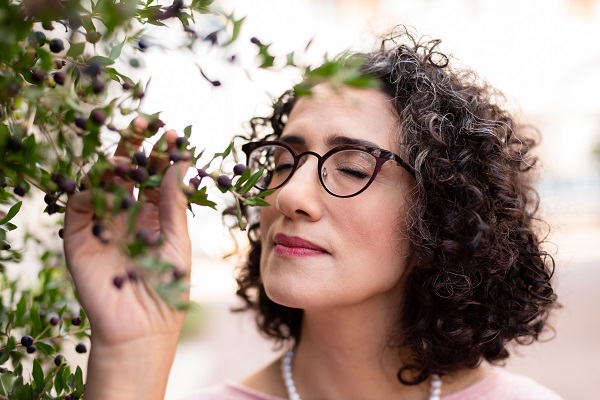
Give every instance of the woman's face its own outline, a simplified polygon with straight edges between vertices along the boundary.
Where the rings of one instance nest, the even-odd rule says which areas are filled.
[[[266,198],[270,205],[261,209],[261,234],[262,238],[261,271],[262,280],[268,296],[276,303],[305,310],[349,306],[377,299],[396,303],[400,296],[401,278],[408,264],[410,247],[406,234],[405,216],[410,203],[408,194],[414,184],[411,175],[391,160],[386,162],[373,183],[361,194],[348,198],[337,198],[326,192],[319,182],[316,157],[309,155],[288,183]],[[398,119],[393,112],[387,96],[378,90],[346,88],[337,93],[322,83],[314,88],[312,96],[299,99],[292,111],[281,137],[293,146],[297,152],[312,151],[322,155],[339,143],[355,140],[372,142],[375,146],[395,152],[402,156],[403,152],[397,148]]]

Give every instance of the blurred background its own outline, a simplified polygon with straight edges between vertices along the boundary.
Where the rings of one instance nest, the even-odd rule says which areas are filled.
[[[522,121],[535,125],[541,132],[539,183],[543,216],[550,226],[548,250],[556,260],[555,286],[564,307],[556,313],[552,322],[555,328],[553,340],[514,350],[506,368],[530,376],[568,399],[590,398],[596,391],[596,376],[600,354],[599,332],[600,280],[600,48],[600,0],[225,0],[214,3],[238,17],[247,16],[239,40],[244,44],[228,50],[236,54],[236,66],[215,62],[210,50],[194,56],[194,60],[173,53],[148,51],[142,73],[153,78],[144,103],[147,113],[160,111],[168,126],[182,131],[186,125],[193,125],[192,144],[216,152],[224,150],[234,134],[245,133],[244,122],[256,115],[267,115],[272,97],[281,93],[299,80],[298,72],[286,69],[278,72],[260,71],[250,68],[255,61],[256,47],[247,44],[251,37],[258,37],[275,54],[302,53],[302,62],[319,63],[327,52],[330,56],[347,49],[368,50],[376,46],[376,36],[399,24],[411,27],[419,34],[442,39],[441,50],[453,55],[455,63],[469,67],[507,95],[510,104]],[[230,314],[230,308],[240,304],[235,297],[234,269],[242,260],[238,257],[223,258],[223,254],[235,251],[235,243],[216,211],[198,209],[190,220],[193,248],[192,297],[201,305],[191,312],[172,370],[166,399],[177,399],[212,384],[242,378],[281,355],[255,329],[252,314]],[[221,87],[212,87],[201,77],[194,63],[198,63],[209,78],[221,80]],[[235,235],[242,251],[245,244],[243,232]],[[310,41],[310,47],[304,55],[303,50]],[[208,34],[210,25],[201,29]]]
[[[552,340],[515,350],[506,368],[530,376],[569,399],[587,398],[595,392],[600,350],[597,333],[600,329],[600,292],[596,288],[600,281],[600,159],[598,149],[600,142],[600,49],[600,1],[596,0],[304,0],[231,0],[220,3],[238,17],[246,15],[241,42],[257,37],[264,43],[272,43],[273,54],[285,54],[302,49],[313,40],[304,60],[318,63],[326,52],[331,55],[347,49],[371,49],[376,43],[375,37],[398,24],[410,25],[419,33],[442,39],[441,49],[453,55],[458,63],[472,68],[492,84],[504,92],[523,122],[530,122],[541,131],[539,190],[542,198],[542,214],[551,226],[548,249],[556,259],[555,285],[564,308],[556,313],[553,323],[557,330]],[[193,297],[202,307],[193,313],[187,335],[182,340],[172,372],[167,398],[174,399],[220,381],[239,379],[279,356],[270,343],[258,335],[251,315],[230,313],[229,308],[239,304],[235,297],[234,267],[241,261],[233,258],[225,261],[220,256],[233,248],[228,232],[222,228],[217,213],[201,210],[189,221],[194,242]],[[221,79],[222,87],[211,89],[188,63],[156,54],[160,60],[147,62],[148,73],[153,75],[153,90],[146,104],[150,111],[163,110],[164,120],[181,125],[194,124],[194,139],[203,146],[223,148],[234,133],[244,132],[242,125],[251,116],[268,112],[270,96],[279,94],[299,79],[294,72],[250,74],[251,81],[237,69],[230,70],[211,64],[200,55],[197,60],[211,79]],[[251,47],[249,54],[239,54],[240,59],[254,60]]]

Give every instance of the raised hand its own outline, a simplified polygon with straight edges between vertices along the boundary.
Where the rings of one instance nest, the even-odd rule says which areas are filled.
[[[92,192],[84,191],[69,197],[65,218],[64,245],[67,263],[74,280],[80,301],[89,319],[92,332],[88,379],[86,386],[86,398],[161,398],[185,314],[165,304],[144,279],[135,279],[137,273],[128,257],[123,254],[121,246],[127,238],[127,218],[124,211],[103,225],[98,225],[92,204]],[[191,264],[191,247],[187,226],[187,200],[181,189],[183,178],[190,164],[182,161],[171,165],[164,152],[153,149],[148,162],[158,172],[165,172],[160,188],[145,190],[143,194],[147,200],[138,217],[137,231],[141,231],[152,241],[160,237],[162,245],[156,247],[156,256],[174,266],[176,273],[188,276]],[[131,150],[139,147],[140,141],[120,142],[111,163],[115,165],[131,165]],[[106,173],[102,179],[107,183],[114,182],[133,196],[133,184],[112,173]],[[170,151],[176,147],[177,133],[167,130],[165,139]],[[108,208],[119,207],[111,196],[107,196]],[[141,375],[144,381],[143,385],[136,379]]]

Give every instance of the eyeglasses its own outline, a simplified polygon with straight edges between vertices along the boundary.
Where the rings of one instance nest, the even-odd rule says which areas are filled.
[[[304,162],[300,161],[308,155],[314,155],[318,160],[319,180],[326,191],[336,197],[346,198],[358,195],[368,188],[375,179],[384,164],[388,161],[394,161],[415,177],[415,171],[395,153],[378,148],[349,145],[338,146],[330,150],[322,156],[312,151],[298,153],[286,143],[278,141],[258,141],[244,144],[241,149],[247,155],[247,165],[253,174],[262,169],[263,174],[254,186],[261,190],[276,189],[281,187],[289,181],[295,172]]]

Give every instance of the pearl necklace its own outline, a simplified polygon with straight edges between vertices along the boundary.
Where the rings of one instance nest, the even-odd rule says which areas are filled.
[[[291,364],[295,354],[292,347],[287,353],[282,360],[281,365],[282,378],[283,378],[286,388],[289,400],[302,400],[295,386]],[[438,374],[431,374],[431,380],[428,400],[440,400],[442,382]]]

